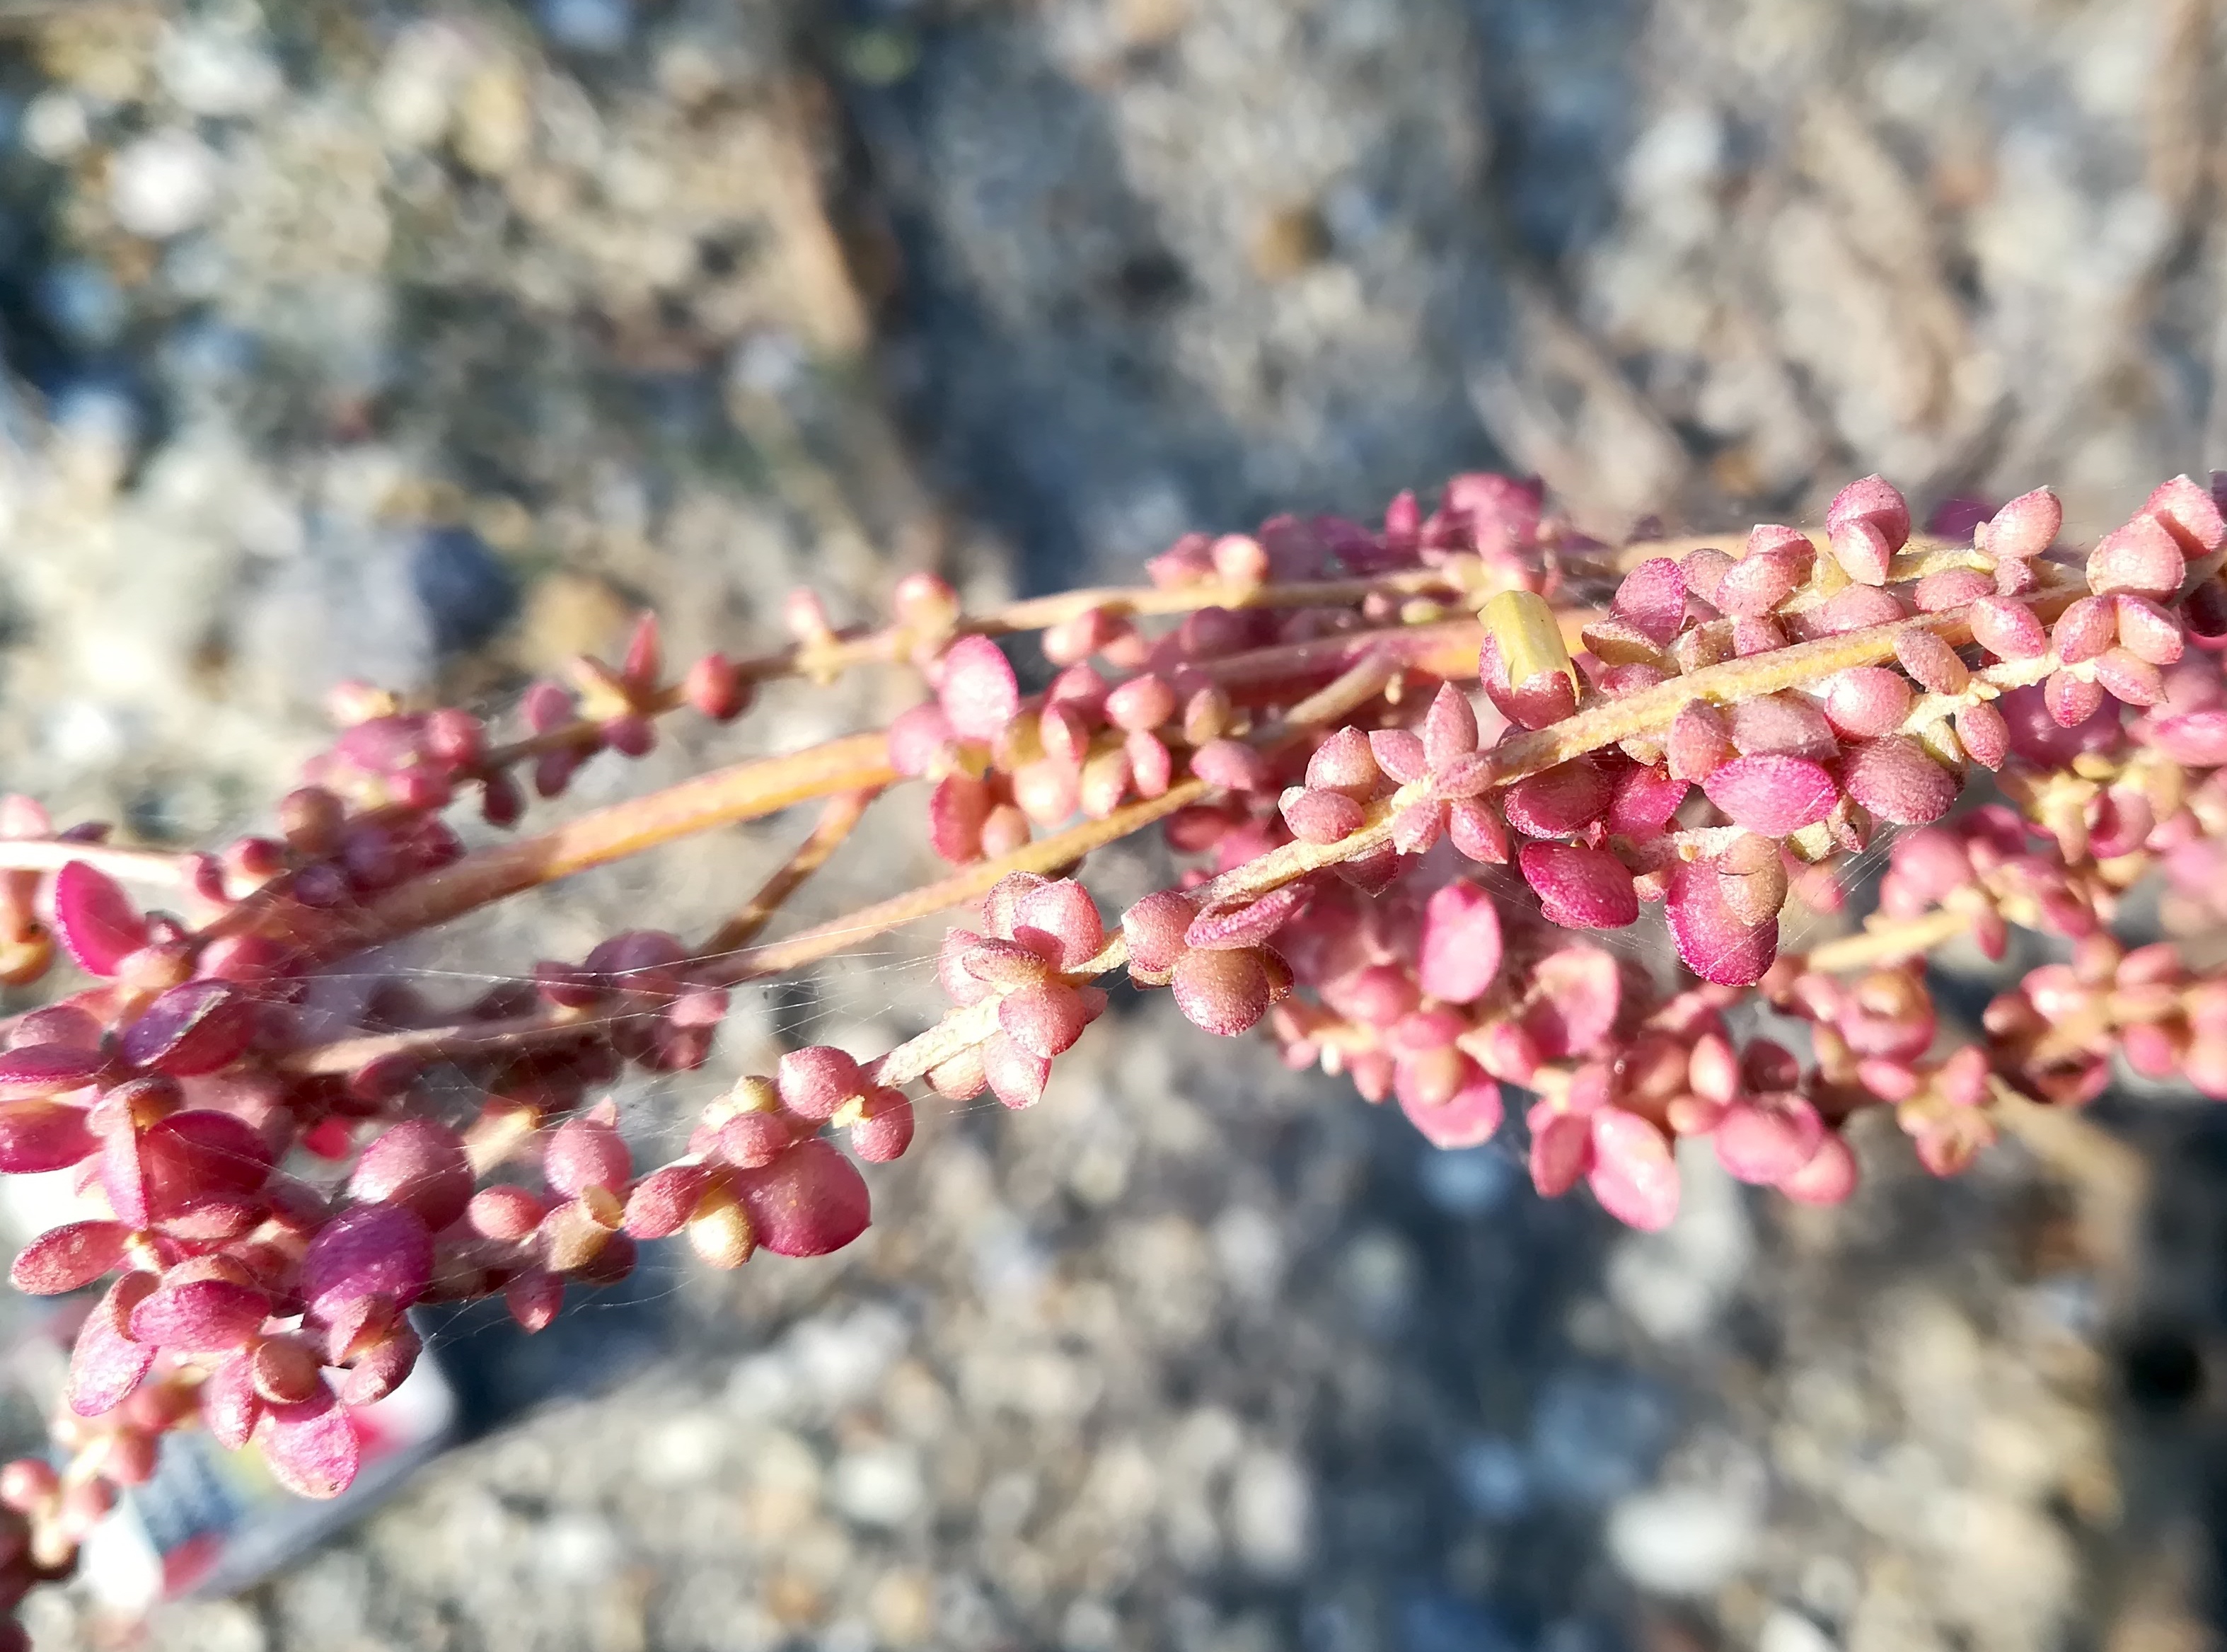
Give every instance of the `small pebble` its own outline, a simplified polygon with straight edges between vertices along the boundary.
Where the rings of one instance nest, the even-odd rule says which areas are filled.
[[[858,1524],[886,1528],[902,1526],[922,1507],[927,1494],[917,1453],[908,1447],[892,1445],[868,1447],[844,1454],[833,1466],[831,1499],[840,1512]]]
[[[1519,1644],[1494,1615],[1480,1606],[1447,1593],[1433,1591],[1411,1593],[1401,1602],[1399,1612],[1399,1645],[1401,1652],[1515,1652]]]
[[[468,652],[486,643],[515,616],[520,604],[517,584],[507,564],[469,528],[450,526],[427,530],[410,553],[409,571],[412,585],[423,609],[435,647],[443,654]]]
[[[252,37],[239,31],[205,25],[187,25],[169,32],[156,60],[164,90],[182,106],[197,115],[212,118],[233,118],[253,114],[269,106],[284,88],[277,64]]]
[[[634,21],[631,0],[541,0],[537,10],[541,26],[553,43],[565,49],[588,54],[609,54],[622,50],[630,38]]]
[[[1484,1518],[1503,1521],[1519,1517],[1531,1504],[1531,1468],[1522,1449],[1516,1443],[1498,1437],[1483,1437],[1462,1447],[1454,1459],[1453,1474],[1458,1489],[1469,1507]]]
[[[1625,1498],[1611,1511],[1605,1534],[1609,1551],[1625,1574],[1642,1587],[1662,1593],[1689,1597],[1707,1595],[1727,1582],[1750,1557],[1757,1534],[1757,1513],[1745,1499],[1724,1490],[1694,1486],[1650,1490]]]
[[[1234,1472],[1229,1496],[1228,1523],[1233,1545],[1248,1568],[1259,1576],[1284,1579],[1297,1574],[1312,1551],[1313,1500],[1311,1485],[1303,1465],[1280,1452],[1254,1451],[1241,1458]]]
[[[1837,1642],[1809,1617],[1789,1607],[1778,1606],[1766,1618],[1756,1641],[1757,1652],[1837,1652]]]
[[[118,150],[112,163],[109,188],[110,206],[121,228],[150,239],[166,239],[195,227],[206,220],[217,203],[221,165],[217,156],[192,133],[175,130],[154,132]]]
[[[1531,1435],[1531,1457],[1538,1484],[1560,1500],[1581,1504],[1605,1503],[1640,1485],[1662,1445],[1670,1419],[1669,1401],[1661,1393],[1633,1376],[1582,1371],[1559,1375],[1547,1383],[1535,1406]]]
[[[83,101],[66,92],[53,88],[34,98],[24,110],[20,127],[21,142],[32,154],[49,162],[65,161],[80,151],[90,139],[90,123]]]
[[[104,266],[90,260],[72,260],[50,266],[37,281],[36,294],[39,310],[57,329],[78,344],[96,348],[112,345],[120,337],[131,313],[123,292]]]
[[[1521,1181],[1521,1171],[1504,1147],[1489,1144],[1476,1148],[1424,1151],[1417,1156],[1417,1176],[1425,1196],[1444,1214],[1461,1220],[1484,1215],[1499,1207]]]

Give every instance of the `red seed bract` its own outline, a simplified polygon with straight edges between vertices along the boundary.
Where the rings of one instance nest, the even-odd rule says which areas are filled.
[[[100,1075],[107,1064],[107,1057],[97,1049],[58,1043],[28,1043],[0,1053],[0,1103],[34,1100],[46,1100],[82,1089]]]
[[[1907,540],[1911,531],[1911,516],[1907,502],[1899,490],[1876,473],[1849,483],[1839,490],[1827,509],[1826,522],[1829,532],[1859,521],[1867,523],[1877,528],[1891,551],[1899,550]]]
[[[760,1245],[777,1255],[804,1257],[821,1255],[846,1247],[865,1231],[871,1221],[871,1202],[865,1183],[854,1166],[829,1143],[814,1139],[801,1142],[772,1164],[759,1170],[736,1171],[736,1187]]]
[[[87,1221],[63,1224],[35,1237],[17,1254],[10,1269],[10,1279],[18,1289],[31,1294],[58,1294],[80,1288],[106,1274],[121,1260],[129,1230],[116,1221]]]
[[[1019,704],[1018,683],[1011,666],[995,643],[982,636],[964,636],[954,642],[944,656],[938,698],[953,730],[962,739],[990,741],[1000,735],[1017,715]]]
[[[124,1328],[131,1313],[156,1287],[157,1279],[145,1272],[134,1272],[120,1277],[87,1317],[73,1348],[66,1394],[70,1407],[81,1416],[99,1416],[121,1404],[152,1366],[156,1348],[131,1339]]]
[[[1956,801],[1959,788],[1956,778],[1928,756],[1914,738],[1898,735],[1864,743],[1850,751],[1841,764],[1841,780],[1849,794],[1878,818],[1902,826],[1925,826],[1944,815]]]
[[[1667,910],[1676,948],[1687,966],[1704,979],[1721,985],[1745,986],[1761,980],[1777,956],[1777,921],[1745,922],[1726,903],[1718,876],[1712,868],[1686,864],[1675,871],[1668,895]]]
[[[1856,667],[1835,674],[1824,684],[1823,711],[1836,731],[1846,737],[1873,738],[1898,728],[1909,711],[1913,697],[1910,685],[1898,673],[1879,667]]]
[[[474,1178],[462,1136],[450,1127],[428,1119],[400,1120],[366,1148],[347,1184],[349,1194],[360,1202],[405,1203],[415,1210],[430,1231],[437,1232],[461,1216],[472,1196]]]
[[[2096,595],[2122,591],[2167,596],[2176,591],[2186,571],[2183,552],[2172,533],[2154,518],[2144,515],[2105,536],[2088,558],[2086,571],[2089,585]]]
[[[255,1437],[276,1477],[289,1489],[303,1496],[325,1500],[337,1496],[354,1482],[361,1462],[361,1443],[348,1410],[327,1394],[297,1405],[265,1406],[255,1427]]]
[[[1618,779],[1608,816],[1610,831],[1635,843],[1643,843],[1659,835],[1669,824],[1691,789],[1685,781],[1673,778],[1658,769],[1633,764]]]
[[[2032,609],[2024,603],[2002,596],[1984,596],[1970,604],[1970,623],[1975,640],[1996,656],[2007,661],[2038,656],[2048,651],[2047,634]]]
[[[112,976],[124,958],[146,942],[147,925],[115,881],[82,862],[73,861],[62,867],[54,878],[53,898],[56,931],[79,966],[95,975]]]
[[[1790,596],[1801,583],[1802,567],[1793,554],[1782,551],[1769,551],[1749,555],[1730,570],[1718,584],[1714,601],[1726,614],[1739,616],[1759,616],[1770,614]]]
[[[2147,737],[2150,744],[2171,760],[2194,767],[2211,768],[2227,766],[2227,710],[2206,710],[2162,718],[2150,727]]]
[[[1592,1114],[1590,1120],[1592,1150],[1592,1168],[1586,1172],[1588,1185],[1605,1209],[1627,1224],[1643,1232],[1656,1232],[1668,1227],[1677,1213],[1680,1188],[1676,1164],[1662,1134],[1652,1124],[1618,1107],[1605,1107]]]
[[[1823,1205],[1841,1203],[1853,1194],[1859,1180],[1858,1164],[1852,1151],[1842,1136],[1828,1133],[1804,1166],[1776,1183],[1780,1193],[1800,1202]]]
[[[625,1183],[632,1170],[629,1152],[616,1129],[597,1119],[582,1118],[567,1120],[551,1135],[543,1152],[544,1175],[550,1189],[566,1196],[579,1195],[592,1188],[613,1190]]]
[[[431,1278],[432,1247],[422,1220],[408,1207],[389,1204],[360,1205],[340,1214],[321,1228],[304,1253],[301,1263],[302,1293],[311,1313],[328,1321],[341,1317],[370,1298],[380,1297],[399,1306],[406,1306],[423,1294]]]
[[[1184,937],[1198,910],[1190,897],[1176,890],[1162,890],[1145,897],[1123,913],[1122,928],[1133,969],[1161,973],[1171,968],[1187,945]]]
[[[1824,819],[1840,795],[1830,773],[1821,764],[1804,758],[1771,754],[1759,754],[1738,758],[1716,769],[1702,782],[1707,798],[1738,825],[1768,836],[1780,837]]]
[[[1571,836],[1606,812],[1613,794],[1613,784],[1596,763],[1583,759],[1559,765],[1509,788],[1503,798],[1503,808],[1509,826],[1534,839]]]
[[[2212,492],[2185,475],[2162,483],[2154,489],[2145,504],[2142,514],[2157,521],[2170,533],[2187,556],[2215,554],[2227,541],[2227,526]]]
[[[1565,1059],[1596,1049],[1615,1024],[1622,1006],[1622,978],[1613,957],[1593,946],[1565,946],[1541,959],[1532,970],[1522,1018],[1522,1030],[1540,1059]]]
[[[1998,558],[2026,558],[2038,555],[2054,541],[2062,524],[2062,505],[2052,491],[2043,487],[2019,495],[2002,507],[1975,536],[1975,545]]]
[[[1956,652],[1932,631],[1912,628],[1898,636],[1895,646],[1898,660],[1923,687],[1939,694],[1962,694],[1969,683],[1970,673]]]
[[[912,1142],[916,1129],[916,1113],[910,1100],[900,1092],[883,1088],[868,1097],[862,1119],[850,1132],[852,1151],[867,1163],[890,1163],[902,1157]]]
[[[1433,1106],[1401,1098],[1402,1111],[1435,1146],[1452,1149],[1475,1147],[1492,1139],[1503,1121],[1504,1108],[1500,1086],[1490,1079],[1479,1075],[1471,1078],[1447,1099]]]
[[[693,1215],[711,1183],[711,1170],[703,1164],[676,1164],[662,1166],[641,1180],[629,1195],[622,1216],[624,1230],[637,1240],[665,1239],[680,1231]]]
[[[1790,692],[1760,696],[1742,701],[1732,711],[1730,724],[1732,743],[1740,755],[1775,754],[1825,761],[1835,756],[1839,748],[1831,724],[1817,700],[1807,694]]]
[[[1635,627],[1658,645],[1667,645],[1675,639],[1684,620],[1687,591],[1685,576],[1678,564],[1667,558],[1652,558],[1639,564],[1621,582],[1611,607],[1617,617]]]
[[[240,990],[220,979],[188,982],[160,995],[140,1017],[124,1030],[119,1053],[131,1065],[156,1068],[178,1077],[194,1076],[227,1067],[246,1049],[254,1033],[255,1006]]]
[[[268,1177],[273,1161],[270,1145],[261,1133],[235,1114],[197,1108],[169,1115],[149,1126],[141,1135],[138,1158],[150,1209],[157,1218],[189,1210],[206,1202],[259,1191]]]
[[[183,1352],[222,1352],[237,1346],[258,1329],[271,1307],[265,1293],[238,1282],[217,1278],[182,1279],[169,1278],[133,1310],[128,1323],[130,1335],[137,1341]]]
[[[801,1119],[818,1123],[832,1117],[845,1103],[864,1092],[867,1083],[856,1061],[843,1051],[825,1046],[811,1046],[783,1055],[777,1064],[775,1081],[783,1106]]]
[[[1732,1102],[1713,1133],[1718,1158],[1732,1176],[1749,1183],[1767,1185],[1780,1183],[1805,1167],[1823,1140],[1826,1129],[1814,1106],[1797,1094],[1767,1094]]]
[[[64,1169],[79,1163],[95,1150],[97,1144],[87,1126],[83,1108],[54,1101],[28,1100],[0,1106],[0,1173],[26,1174]]]
[[[1179,1011],[1194,1024],[1222,1036],[1235,1036],[1252,1028],[1267,1012],[1271,1000],[1268,973],[1257,952],[1248,949],[1187,951],[1176,960],[1170,983]]]
[[[1613,854],[1601,850],[1547,843],[1528,844],[1518,854],[1518,864],[1526,880],[1539,895],[1546,917],[1554,922],[1573,928],[1618,928],[1637,921],[1639,903],[1631,873]]]
[[[1452,1003],[1471,1003],[1483,995],[1497,978],[1502,955],[1501,930],[1496,905],[1489,892],[1465,880],[1458,880],[1434,892],[1426,909],[1418,960],[1418,979],[1424,992]]]
[[[1688,702],[1675,716],[1665,738],[1665,751],[1670,775],[1678,779],[1689,781],[1699,780],[1734,754],[1732,734],[1723,716],[1714,706],[1699,699]]]

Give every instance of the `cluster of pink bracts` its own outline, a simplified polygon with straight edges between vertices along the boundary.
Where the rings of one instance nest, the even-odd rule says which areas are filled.
[[[838,1250],[870,1224],[865,1163],[899,1158],[915,1132],[907,1084],[1025,1107],[1107,1001],[1094,980],[1120,967],[1223,1036],[1268,1024],[1292,1062],[1343,1073],[1449,1147],[1492,1138],[1510,1085],[1527,1094],[1533,1179],[1549,1195],[1584,1183],[1622,1221],[1656,1229],[1677,1209],[1676,1140],[1704,1136],[1731,1174],[1813,1203],[1846,1199],[1859,1175],[1844,1127],[1863,1108],[1888,1105],[1929,1169],[1950,1174],[1994,1137],[2001,1106],[2081,1103],[2108,1083],[2111,1058],[2227,1096],[2227,980],[2166,941],[2128,950],[2109,931],[2122,890],[2155,868],[2206,922],[2227,890],[2227,597],[2215,492],[2179,478],[2083,555],[2058,552],[2060,509],[2045,489],[2012,500],[1965,541],[1913,538],[1903,497],[1876,477],[1842,490],[1821,535],[1758,526],[1741,550],[1601,546],[1543,511],[1535,488],[1471,475],[1427,518],[1404,495],[1381,527],[1277,518],[1254,536],[1190,537],[1153,564],[1148,590],[1081,593],[968,618],[941,580],[907,578],[890,628],[839,633],[808,598],[791,604],[793,648],[754,662],[707,657],[669,686],[647,623],[615,670],[591,660],[526,696],[526,738],[497,746],[477,718],[346,690],[341,736],[279,807],[276,832],[206,856],[121,849],[15,799],[0,809],[0,975],[18,986],[45,975],[59,947],[94,984],[7,1022],[0,1066],[0,1173],[70,1177],[83,1215],[34,1239],[12,1267],[20,1289],[55,1294],[110,1281],[78,1330],[59,1456],[0,1471],[0,1593],[61,1574],[115,1491],[149,1475],[163,1432],[195,1419],[313,1496],[343,1489],[358,1461],[351,1409],[392,1392],[419,1352],[411,1307],[500,1294],[528,1329],[548,1324],[567,1288],[623,1278],[641,1242],[680,1234],[712,1266]],[[709,826],[826,797],[821,842],[769,890],[793,889],[878,792],[909,777],[927,782],[927,840],[957,871],[892,903],[765,948],[743,947],[780,899],[712,946],[637,931],[459,1008],[429,1005],[399,979],[348,995],[343,960],[539,883]],[[951,1013],[879,1062],[808,1047],[722,1094],[673,1162],[640,1169],[598,1088],[628,1063],[678,1071],[705,1061],[733,986],[915,917],[979,903],[938,956]],[[443,816],[464,797],[504,827],[601,749],[640,756],[670,710],[737,717],[763,678],[884,661],[922,667],[935,695],[884,733],[716,773],[529,838],[471,851]],[[2071,943],[1991,1007],[1978,1040],[1941,1049],[1926,951],[1959,935],[2000,957],[2013,924]],[[1108,925],[1067,870],[1094,847],[1156,823],[1192,870]],[[1894,827],[1880,906],[1860,932],[1781,956],[1782,909],[1838,909],[1842,863]],[[1657,903],[1691,984],[1666,993],[1637,951],[1584,938],[1637,924]],[[1034,628],[1057,675],[1028,697],[993,635]],[[1796,1044],[1734,1036],[1726,1012],[1754,998],[1800,1028]],[[483,1100],[470,1118],[427,1113],[433,1070],[470,1074]],[[142,910],[124,885],[166,881],[196,919]]]

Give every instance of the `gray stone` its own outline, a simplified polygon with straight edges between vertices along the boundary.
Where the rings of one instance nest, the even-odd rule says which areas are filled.
[[[605,54],[618,52],[628,44],[635,24],[631,0],[538,0],[537,14],[552,42],[566,50]]]
[[[163,240],[201,224],[217,205],[221,176],[220,159],[191,132],[173,129],[141,137],[118,152],[111,163],[109,201],[119,226],[134,234]]]
[[[409,578],[424,613],[433,647],[442,654],[466,652],[486,644],[516,615],[520,599],[516,582],[508,566],[471,530],[458,526],[430,530],[421,535],[409,555]]]

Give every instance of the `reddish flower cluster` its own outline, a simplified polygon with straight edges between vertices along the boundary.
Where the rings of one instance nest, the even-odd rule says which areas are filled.
[[[641,625],[616,668],[589,659],[524,696],[525,737],[498,745],[477,718],[348,687],[335,698],[345,730],[278,807],[273,831],[203,856],[120,848],[16,798],[0,805],[0,979],[30,984],[64,954],[91,981],[5,1024],[0,1057],[0,1173],[67,1176],[82,1209],[15,1259],[16,1285],[44,1294],[101,1288],[77,1335],[56,1466],[28,1458],[0,1472],[0,1592],[61,1574],[115,1493],[150,1473],[163,1432],[197,1421],[229,1445],[257,1442],[286,1484],[327,1496],[356,1470],[354,1409],[393,1391],[418,1356],[414,1304],[499,1296],[529,1330],[547,1324],[568,1288],[624,1278],[643,1242],[681,1235],[711,1266],[839,1250],[870,1226],[866,1164],[898,1158],[916,1129],[907,1085],[1027,1107],[1107,1002],[1095,980],[1120,968],[1219,1036],[1268,1026],[1289,1062],[1344,1074],[1450,1148],[1492,1139],[1516,1091],[1541,1192],[1586,1185],[1616,1217],[1656,1229],[1677,1210],[1679,1141],[1701,1137],[1730,1175],[1810,1203],[1845,1200],[1859,1181],[1849,1121],[1883,1106],[1935,1173],[1961,1170],[2017,1107],[2080,1105],[2108,1084],[2113,1060],[2227,1097],[2227,976],[2168,941],[2127,950],[2111,928],[2127,890],[2154,871],[2186,925],[2216,924],[2227,890],[2227,528],[2213,490],[2177,478],[2090,549],[2060,552],[2061,510],[2046,489],[2013,499],[1963,541],[1915,537],[1903,496],[1877,476],[1841,490],[1820,534],[1766,524],[1740,545],[1599,545],[1547,512],[1535,487],[1467,475],[1428,514],[1403,495],[1379,526],[1279,517],[1252,535],[1190,536],[1152,564],[1151,587],[1043,597],[972,617],[934,577],[902,581],[889,628],[840,632],[808,596],[789,604],[790,648],[753,660],[707,657],[667,684],[654,626]],[[367,949],[586,867],[819,797],[827,813],[758,897],[700,941],[635,930],[456,1007],[430,1005],[401,979],[338,991]],[[733,985],[803,966],[873,932],[979,903],[937,959],[951,1011],[878,1062],[806,1047],[714,1100],[677,1158],[641,1170],[600,1090],[626,1065],[687,1071],[711,1058]],[[506,827],[600,751],[641,756],[669,711],[737,717],[767,676],[833,674],[877,662],[919,668],[934,696],[885,729],[729,769],[471,852],[443,817],[466,797]],[[755,937],[884,788],[923,781],[928,843],[954,871],[905,895],[768,944]],[[2069,959],[2028,972],[1967,1042],[1944,1036],[1923,970],[1928,950],[1962,935],[2000,958],[2014,926],[2062,938]],[[1107,924],[1070,869],[1096,847],[1156,824],[1190,870]],[[1781,950],[1784,910],[1839,911],[1844,861],[1892,832],[1878,912],[1802,956]],[[1688,979],[1668,990],[1628,941],[1655,905]],[[1029,695],[997,636],[1036,630],[1056,676]],[[1780,1039],[1735,1036],[1752,998],[1791,1024]],[[443,1117],[434,1071],[472,1080],[476,1106]],[[187,915],[143,909],[131,883],[167,886]]]

